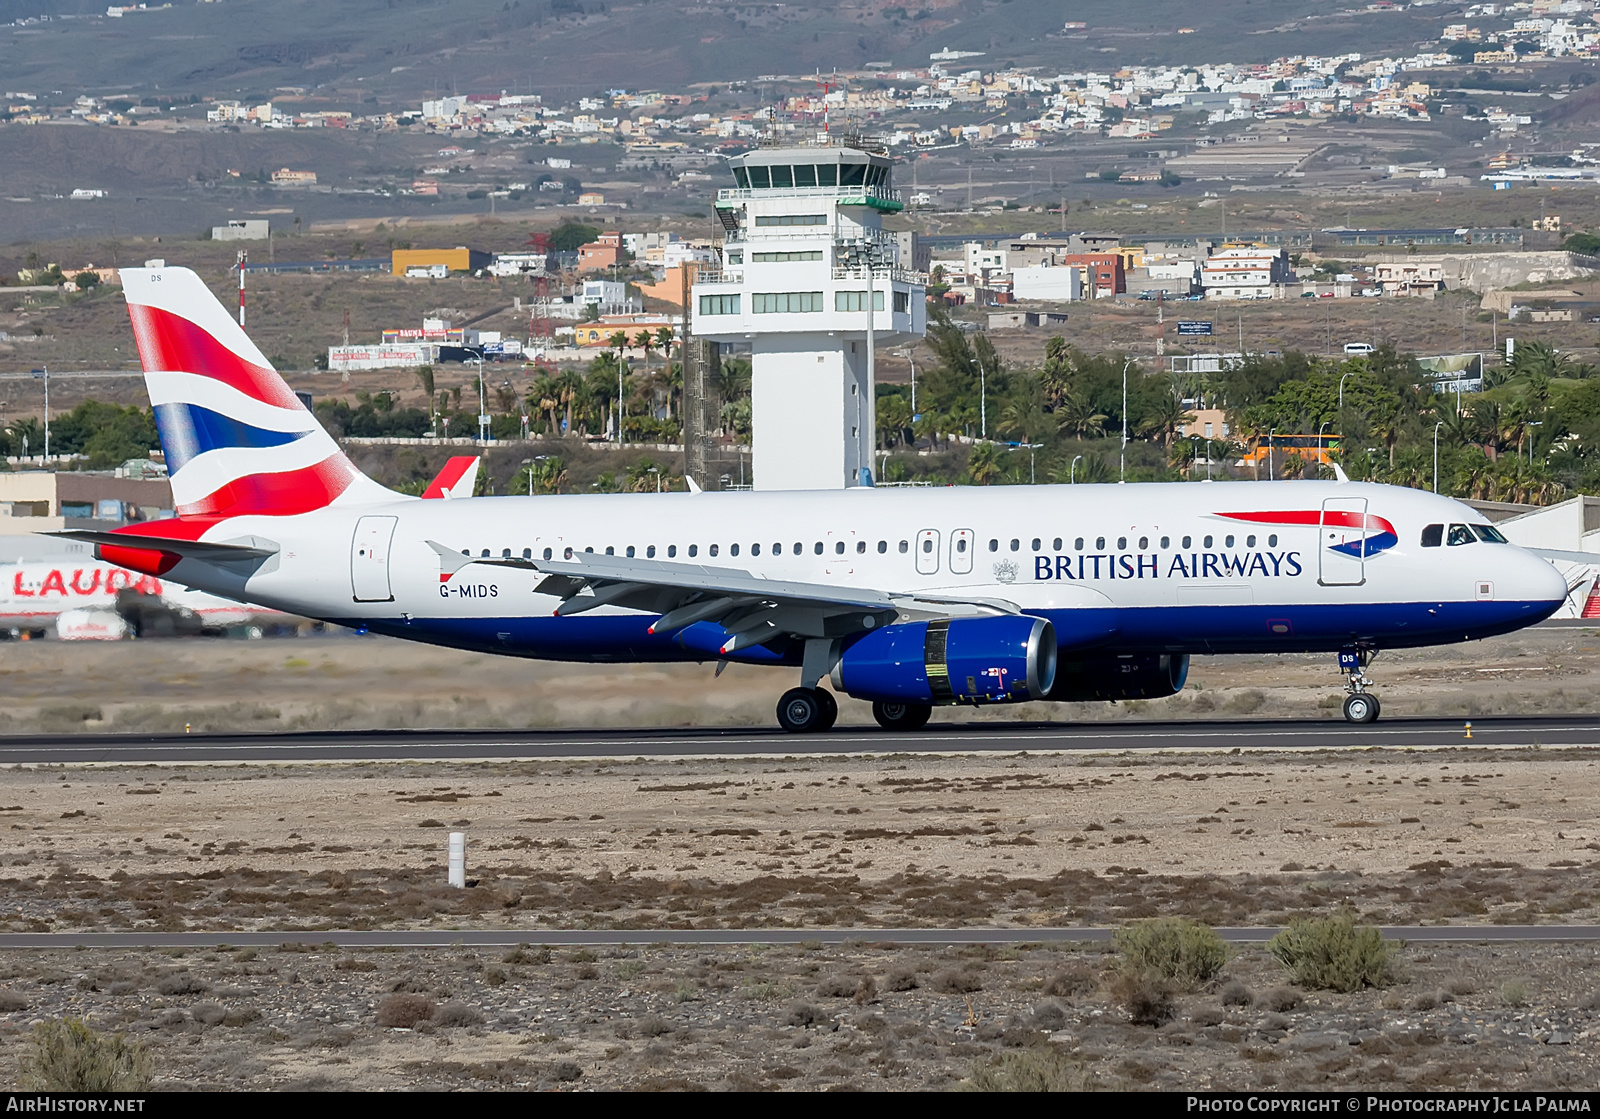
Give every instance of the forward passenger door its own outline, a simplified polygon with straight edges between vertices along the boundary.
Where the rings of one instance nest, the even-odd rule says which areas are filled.
[[[1324,499],[1319,524],[1318,554],[1319,560],[1319,584],[1326,586],[1358,586],[1364,583],[1364,558],[1367,533],[1366,498],[1340,497]]]

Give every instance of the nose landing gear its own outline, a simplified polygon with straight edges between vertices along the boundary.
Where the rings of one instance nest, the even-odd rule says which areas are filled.
[[[1364,670],[1376,654],[1376,650],[1368,648],[1341,651],[1339,655],[1340,672],[1345,675],[1347,695],[1343,705],[1343,713],[1347,721],[1357,724],[1371,723],[1379,717],[1381,706],[1377,696],[1367,691],[1373,682],[1365,675]]]

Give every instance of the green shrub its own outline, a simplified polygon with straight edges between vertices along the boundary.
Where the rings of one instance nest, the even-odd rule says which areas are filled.
[[[1208,926],[1178,918],[1160,918],[1147,921],[1119,930],[1115,936],[1115,945],[1122,958],[1123,970],[1157,976],[1185,991],[1197,990],[1215,977],[1227,961],[1227,948],[1218,935]]]
[[[1297,921],[1269,941],[1269,950],[1289,972],[1293,981],[1303,988],[1350,992],[1367,987],[1382,987],[1392,982],[1397,945],[1384,939],[1380,931],[1373,927],[1357,927],[1352,915],[1345,914],[1325,919]]]
[[[104,1035],[76,1018],[38,1023],[32,1030],[33,1052],[23,1058],[21,1085],[25,1090],[60,1092],[118,1092],[141,1091],[149,1087],[152,1077],[151,1061],[143,1047],[126,1039],[122,1034]]]
[[[970,1077],[958,1083],[955,1090],[975,1092],[1080,1092],[1093,1088],[1093,1077],[1084,1067],[1051,1048],[1041,1046],[1005,1053],[995,1063],[976,1063]]]

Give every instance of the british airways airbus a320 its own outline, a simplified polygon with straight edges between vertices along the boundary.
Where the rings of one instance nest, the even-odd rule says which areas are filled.
[[[519,657],[605,662],[729,660],[799,669],[800,681],[778,701],[777,719],[788,732],[827,730],[838,713],[832,690],[868,701],[884,728],[917,729],[937,705],[1162,697],[1180,691],[1193,653],[1338,652],[1349,721],[1370,722],[1380,710],[1363,670],[1375,652],[1501,635],[1549,617],[1568,591],[1552,564],[1509,543],[1472,508],[1422,491],[1348,482],[1161,484],[477,498],[420,500],[389,491],[358,472],[192,270],[155,266],[121,273],[179,516],[104,533],[67,533],[94,542],[102,559],[227,597],[397,637]]]

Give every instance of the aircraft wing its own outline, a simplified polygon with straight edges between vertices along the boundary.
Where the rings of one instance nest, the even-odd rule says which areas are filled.
[[[880,627],[908,617],[939,617],[959,613],[1017,613],[1016,605],[989,599],[921,598],[876,590],[763,578],[746,570],[592,553],[577,553],[569,560],[466,556],[429,540],[440,557],[442,580],[471,563],[532,571],[544,576],[535,590],[563,599],[554,613],[568,617],[607,605],[661,614],[650,632],[672,632],[702,621],[716,622],[733,636],[723,652],[763,643],[784,634],[803,638],[835,638]]]

